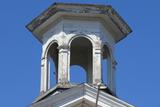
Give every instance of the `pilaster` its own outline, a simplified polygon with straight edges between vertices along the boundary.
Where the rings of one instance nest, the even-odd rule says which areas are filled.
[[[41,59],[41,85],[40,92],[43,93],[47,91],[48,89],[48,62],[47,57],[45,57]]]
[[[101,83],[102,82],[101,77],[101,49],[95,49],[93,52],[93,84],[96,85]]]
[[[59,51],[59,55],[58,68],[58,84],[63,87],[65,87],[65,83],[67,85],[69,82],[69,66],[70,60],[69,55],[70,51],[68,46],[62,46],[58,47]]]

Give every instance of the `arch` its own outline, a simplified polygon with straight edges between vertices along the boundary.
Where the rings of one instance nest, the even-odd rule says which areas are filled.
[[[51,42],[47,44],[47,46],[44,51],[44,55],[43,53],[42,58],[46,58],[49,50],[52,45],[56,43],[59,47],[58,41],[56,40],[52,40]]]
[[[90,38],[87,37],[83,35],[82,36],[80,35],[73,37],[70,41],[69,45],[70,49],[70,66],[75,65],[81,66],[81,67],[85,69],[87,75],[87,79],[86,82],[91,83],[92,81],[93,64],[93,44]]]
[[[69,41],[68,43],[69,47],[70,47],[73,40],[80,37],[83,37],[87,39],[92,43],[92,47],[94,47],[95,46],[93,38],[87,35],[83,34],[75,34],[77,35],[73,35]]]
[[[48,71],[46,71],[48,75],[48,90],[51,86],[52,88],[55,84],[56,86],[56,84],[58,80],[58,54],[59,52],[58,47],[58,43],[55,41],[51,41],[53,42],[50,42],[46,49],[45,54],[44,54],[47,61],[46,64],[47,68],[46,70]]]

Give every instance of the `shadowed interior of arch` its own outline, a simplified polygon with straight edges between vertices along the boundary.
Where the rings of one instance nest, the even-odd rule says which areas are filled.
[[[48,73],[49,79],[48,81],[51,81],[47,83],[50,83],[48,84],[49,88],[55,86],[57,82],[58,72],[58,48],[57,50],[58,44],[56,43],[54,43],[50,46],[47,57],[48,61],[48,69],[49,73],[48,71],[49,75]]]
[[[76,83],[78,82],[74,80],[78,79],[79,81],[79,83],[84,82],[86,82],[91,83],[92,79],[92,44],[90,40],[84,37],[78,37],[74,39],[73,39],[71,43],[70,50],[71,53],[70,58],[70,64],[71,66],[74,65],[74,67],[71,67],[70,73],[71,83]],[[84,75],[84,69],[86,75]],[[83,78],[86,77],[86,80]],[[81,66],[79,67],[76,66]],[[80,73],[81,72],[83,73]],[[73,75],[74,74],[76,75]]]

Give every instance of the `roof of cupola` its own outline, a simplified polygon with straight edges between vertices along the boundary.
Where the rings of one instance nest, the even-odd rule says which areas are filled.
[[[120,41],[121,40],[127,36],[127,35],[133,31],[131,29],[127,24],[113,8],[109,5],[100,5],[86,4],[82,4],[64,3],[55,3],[52,5],[46,10],[37,17],[26,26],[36,37],[39,41],[41,41],[41,37],[39,36],[39,32],[43,30],[46,26],[50,26],[48,25],[53,22],[53,23],[60,19],[62,17],[67,16],[76,17],[78,16],[92,18],[96,18],[104,20],[104,21],[106,25],[109,24],[109,28],[112,28],[112,31],[117,32],[115,37],[114,37],[116,42]]]

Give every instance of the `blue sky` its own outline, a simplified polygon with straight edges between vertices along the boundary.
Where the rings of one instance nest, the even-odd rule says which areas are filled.
[[[158,0],[93,0],[55,0],[1,0],[0,3],[0,58],[0,105],[3,107],[25,107],[31,103],[39,94],[40,74],[41,45],[24,26],[34,18],[34,17],[38,15],[50,5],[55,2],[68,2],[81,3],[108,4],[112,5],[127,22],[131,27],[133,29],[133,33],[128,36],[127,38],[120,42],[116,46],[116,58],[118,63],[117,70],[117,93],[119,98],[130,103],[135,105],[137,107],[160,107],[160,53],[160,38],[159,34],[160,18],[160,5],[159,7],[160,1]]]

